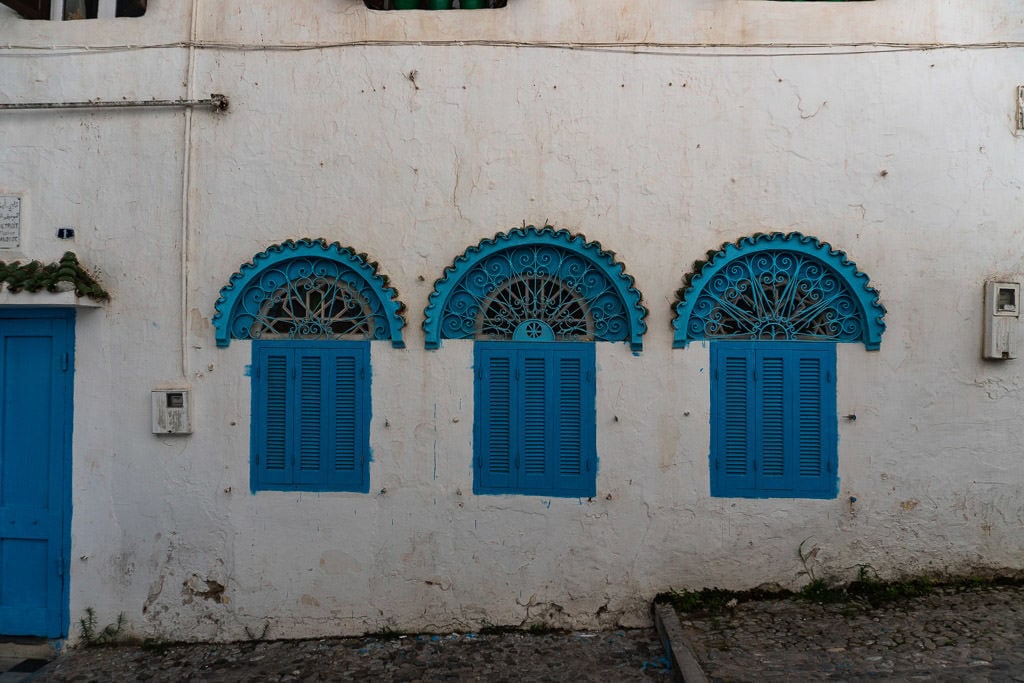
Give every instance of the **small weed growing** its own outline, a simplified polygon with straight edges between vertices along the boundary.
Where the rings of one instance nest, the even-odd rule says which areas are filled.
[[[849,600],[849,596],[845,588],[841,586],[834,586],[830,585],[824,580],[820,578],[814,578],[797,593],[800,598],[820,603],[831,604],[845,602]]]
[[[733,591],[717,588],[706,588],[698,591],[684,590],[675,590],[659,594],[654,599],[655,604],[666,603],[672,605],[676,610],[682,613],[717,614],[728,608],[740,603],[755,600],[783,598],[792,594],[787,591],[767,591],[761,590]]]
[[[124,613],[119,613],[116,623],[109,624],[98,631],[95,610],[91,607],[86,607],[84,616],[79,621],[81,639],[83,644],[88,647],[111,645],[117,642],[125,623]]]

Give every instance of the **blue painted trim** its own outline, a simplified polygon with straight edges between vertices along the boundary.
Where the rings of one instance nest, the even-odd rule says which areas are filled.
[[[231,337],[231,323],[239,308],[239,304],[250,286],[255,286],[264,270],[294,259],[313,258],[333,260],[347,270],[357,274],[377,297],[386,330],[386,338],[390,339],[394,348],[405,348],[401,330],[405,324],[404,316],[405,306],[397,298],[397,292],[389,286],[387,277],[381,274],[376,263],[369,262],[366,256],[336,242],[329,244],[323,239],[302,239],[297,241],[288,240],[256,255],[231,276],[227,285],[220,290],[220,295],[215,305],[216,312],[212,320],[214,326],[217,346],[224,347],[229,345]]]
[[[442,336],[442,322],[449,298],[462,279],[481,261],[504,250],[526,245],[542,245],[574,253],[584,259],[606,275],[613,284],[618,298],[628,317],[628,341],[633,351],[638,352],[642,350],[642,338],[647,328],[645,321],[647,310],[643,305],[641,295],[634,285],[634,279],[626,273],[623,264],[615,260],[613,252],[605,251],[598,242],[587,242],[582,235],[574,235],[565,229],[557,230],[550,226],[542,227],[529,226],[500,233],[493,238],[484,239],[477,245],[469,248],[445,269],[444,276],[436,281],[425,311],[423,326],[425,333],[425,348],[430,349],[440,348]]]
[[[845,253],[818,239],[795,232],[789,234],[777,233],[762,234],[742,238],[738,242],[725,244],[718,252],[709,253],[708,260],[686,278],[685,287],[677,292],[678,303],[674,307],[674,348],[684,348],[692,341],[707,337],[691,335],[688,324],[704,286],[717,274],[727,267],[733,259],[764,251],[789,251],[799,253],[815,259],[841,279],[859,305],[862,325],[862,341],[868,350],[878,350],[885,327],[884,316],[887,310],[879,301],[878,291],[869,285],[869,277],[858,269]]]
[[[834,499],[838,494],[838,433],[836,403],[836,342],[778,341],[712,341],[711,346],[711,443],[709,453],[710,493],[712,497]],[[801,471],[799,446],[804,434],[798,408],[804,395],[801,360],[816,359],[821,362],[816,388],[821,401],[815,406],[819,419],[822,472],[817,475],[809,475]],[[777,394],[777,407],[784,410],[783,425],[772,440],[765,439],[762,392],[766,374],[763,363],[765,358],[785,359],[782,394]],[[745,415],[746,425],[742,432],[746,470],[730,472],[726,462],[727,447],[736,443],[735,434],[728,440],[726,419],[733,420],[739,414]],[[726,396],[726,359],[746,359],[747,382],[741,389],[747,405],[731,404]],[[781,447],[782,472],[765,473],[764,456],[767,440]]]
[[[62,555],[63,561],[62,572],[63,580],[61,588],[63,595],[61,602],[62,612],[60,619],[60,632],[54,637],[65,637],[69,634],[70,616],[70,588],[71,526],[73,502],[72,491],[74,403],[75,345],[75,323],[76,313],[75,309],[69,309],[60,317],[65,320],[66,332],[65,350],[68,355],[68,367],[65,377],[65,408],[63,438],[63,464],[64,480],[62,484],[63,493],[62,498],[63,507],[61,520],[63,535]]]
[[[372,459],[369,441],[369,428],[372,417],[371,385],[372,381],[371,349],[369,340],[353,341],[254,340],[252,344],[252,377],[250,441],[250,492],[267,491],[345,492],[368,493],[370,488],[369,465]],[[305,351],[310,355],[325,354],[328,358],[349,357],[355,359],[355,396],[352,404],[355,456],[360,459],[350,477],[331,472],[328,461],[323,462],[319,479],[302,482],[296,482],[302,477],[286,464],[297,456],[297,446],[300,436],[295,421],[298,415],[301,394],[295,372],[297,357]],[[267,419],[267,400],[263,356],[276,351],[291,358],[284,401],[287,417],[285,468],[277,482],[261,477],[261,469],[257,461],[258,451],[263,446]],[[319,424],[321,431],[318,439],[322,446],[330,442],[325,431],[337,423],[334,411],[339,404],[328,405],[325,401],[321,406]],[[321,379],[320,391],[330,394],[330,380],[335,377],[329,367]],[[320,458],[327,454],[326,449],[320,451]]]

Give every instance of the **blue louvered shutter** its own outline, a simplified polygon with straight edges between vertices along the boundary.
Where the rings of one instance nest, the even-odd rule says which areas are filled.
[[[713,343],[711,347],[712,380],[711,387],[712,416],[710,465],[712,495],[721,496],[749,495],[755,485],[755,469],[754,432],[756,400],[754,389],[754,351],[747,345]]]
[[[252,489],[257,489],[263,484],[282,484],[290,481],[290,468],[288,448],[293,426],[288,414],[291,364],[290,360],[291,354],[283,348],[266,347],[256,350],[253,369],[254,377],[252,401]]]
[[[560,496],[594,496],[596,487],[594,380],[594,345],[590,343],[496,342],[477,342],[475,349],[477,378],[475,392],[474,450],[476,471],[474,490],[479,493],[513,493]]]
[[[538,345],[532,348],[523,349],[519,354],[517,393],[518,405],[514,415],[518,415],[517,425],[520,437],[517,450],[518,456],[518,488],[523,491],[540,492],[551,490],[553,484],[552,421],[552,417],[557,407],[552,400],[553,378],[553,356],[547,345]]]
[[[712,344],[712,496],[833,498],[837,491],[837,456],[835,374],[835,344],[793,341],[721,342]]]
[[[254,374],[252,408],[252,490],[368,491],[368,427],[370,412],[369,342],[358,341],[306,342],[254,342]]]
[[[368,428],[370,407],[369,385],[369,342],[347,343],[344,348],[333,348],[327,358],[328,368],[328,380],[326,384],[328,413],[325,417],[327,431],[325,459],[325,477],[334,489],[368,492],[368,467],[369,451]]]
[[[792,449],[793,455],[793,489],[799,493],[810,496],[832,498],[838,493],[837,462],[837,433],[835,374],[836,357],[834,344],[815,344],[802,347],[792,363],[793,407]]]
[[[552,471],[553,491],[557,494],[588,497],[596,495],[596,463],[595,434],[596,430],[594,373],[595,367],[595,352],[593,343],[561,344],[553,353],[554,361],[551,374],[555,415],[551,422],[551,442],[553,453]]]
[[[785,492],[793,489],[795,484],[793,463],[792,434],[794,423],[794,405],[792,401],[792,371],[796,359],[792,350],[770,346],[757,349],[755,357],[754,385],[756,420],[757,427],[751,435],[754,446],[756,487],[760,490]]]
[[[295,422],[294,437],[290,447],[295,454],[293,461],[292,482],[299,485],[320,483],[325,480],[323,456],[325,441],[325,410],[324,391],[325,359],[314,349],[303,348],[295,350],[295,389],[293,414]]]
[[[475,464],[476,472],[474,489],[480,492],[494,492],[512,489],[516,483],[516,473],[513,448],[513,381],[518,366],[514,349],[501,345],[489,344],[476,346],[476,365],[474,437]]]

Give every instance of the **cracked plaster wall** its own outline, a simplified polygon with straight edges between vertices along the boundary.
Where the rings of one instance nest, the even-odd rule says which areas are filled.
[[[26,195],[26,257],[53,260],[69,245],[52,238],[55,226],[76,226],[75,249],[114,297],[103,310],[79,312],[77,329],[71,580],[71,625],[90,606],[105,624],[122,612],[137,634],[170,639],[235,639],[262,633],[275,637],[365,632],[387,627],[415,630],[475,629],[486,623],[588,627],[647,623],[647,600],[669,587],[800,585],[799,542],[818,547],[816,572],[843,579],[867,562],[884,574],[1024,567],[1023,364],[980,361],[982,281],[1024,278],[1021,220],[1024,139],[1011,135],[1014,87],[1021,82],[1020,49],[917,51],[860,55],[710,57],[685,50],[653,55],[489,46],[429,47],[410,44],[302,51],[198,50],[196,93],[224,92],[233,105],[226,116],[196,110],[192,120],[186,378],[181,369],[181,180],[184,118],[172,111],[7,113],[0,128],[0,191]],[[597,359],[598,497],[588,500],[472,495],[472,343],[448,341],[436,352],[423,351],[422,313],[435,278],[465,247],[525,221],[577,230],[618,254],[651,309],[641,357],[620,345],[600,344]],[[801,230],[842,248],[871,278],[889,312],[880,352],[841,344],[837,380],[839,421],[840,496],[835,500],[739,500],[708,497],[708,349],[671,350],[671,302],[689,264],[723,242],[761,230]],[[377,259],[408,307],[405,351],[374,343],[371,494],[249,493],[249,344],[216,349],[209,321],[218,292],[241,263],[273,243],[306,236],[340,240]],[[856,41],[981,42],[1022,40],[1024,13],[1015,2],[873,3],[643,2],[511,0],[508,10],[466,13],[368,13],[352,0],[255,3],[200,2],[200,39],[260,43],[396,39],[740,43]],[[0,92],[4,101],[179,97],[187,54],[175,48],[42,57],[2,54]],[[135,43],[173,43],[187,36],[188,10],[156,2],[145,19],[54,25],[0,16],[0,30],[13,45],[117,45],[130,25]],[[197,411],[192,437],[156,437],[149,430],[149,390],[190,384]]]

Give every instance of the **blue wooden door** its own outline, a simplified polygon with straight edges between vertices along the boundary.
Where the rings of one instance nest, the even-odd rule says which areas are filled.
[[[67,583],[70,499],[70,450],[73,371],[73,310],[30,311],[0,310],[0,635],[58,637],[67,635]]]

